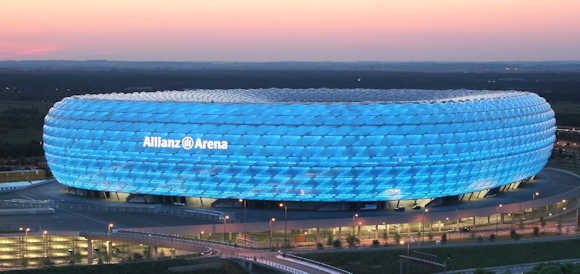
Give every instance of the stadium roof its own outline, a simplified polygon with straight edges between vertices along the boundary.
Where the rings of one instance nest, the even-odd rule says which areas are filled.
[[[383,89],[331,89],[327,88],[313,89],[288,89],[270,88],[268,89],[243,89],[209,90],[205,89],[178,91],[167,91],[124,93],[92,94],[74,96],[75,98],[93,100],[135,101],[158,102],[222,103],[269,104],[378,104],[401,103],[428,103],[461,102],[505,98],[523,95],[527,92],[511,91],[471,90],[461,89],[451,90]]]

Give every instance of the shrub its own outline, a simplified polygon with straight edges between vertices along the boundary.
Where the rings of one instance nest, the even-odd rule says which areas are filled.
[[[330,246],[332,245],[334,241],[333,236],[332,234],[329,234],[326,241],[326,244]]]
[[[539,235],[539,228],[538,227],[534,227],[533,230],[533,232],[534,236],[538,237]]]
[[[372,246],[374,247],[378,247],[380,244],[379,240],[376,239],[372,241]]]
[[[316,248],[320,250],[324,249],[324,247],[322,243],[319,242],[315,245],[318,247]]]
[[[47,257],[45,257],[40,261],[42,262],[40,262],[42,266],[49,266],[54,265],[54,262]]]
[[[580,264],[564,263],[566,264],[545,263],[541,263],[537,265],[528,273],[534,274],[545,273],[580,273]]]
[[[442,233],[441,239],[441,243],[444,244],[447,242],[447,236],[445,232],[443,235]]]
[[[489,239],[490,243],[491,242],[495,241],[496,237],[496,235],[494,234],[490,234]]]
[[[342,243],[341,240],[337,239],[332,242],[332,246],[336,248],[340,248],[342,247]]]
[[[510,238],[514,240],[519,240],[520,236],[513,228],[510,232]]]
[[[428,238],[429,240],[433,240],[433,234],[432,233],[428,233]]]
[[[136,261],[143,260],[143,255],[142,255],[139,253],[133,253],[132,258],[134,258],[132,259]]]
[[[399,243],[401,239],[401,236],[397,231],[394,235],[394,239],[397,245]]]
[[[353,235],[349,235],[346,240],[349,246],[349,247],[353,247],[359,244],[360,242],[360,240],[356,237]]]
[[[478,236],[477,240],[479,241],[477,242],[483,242],[483,240],[484,240],[482,236]]]

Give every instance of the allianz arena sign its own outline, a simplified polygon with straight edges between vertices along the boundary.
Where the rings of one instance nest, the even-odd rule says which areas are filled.
[[[228,142],[221,140],[203,140],[200,138],[193,139],[192,137],[186,136],[181,139],[167,139],[157,136],[146,136],[144,138],[142,146],[150,148],[165,148],[180,149],[182,148],[186,150],[196,149],[203,150],[228,150]]]

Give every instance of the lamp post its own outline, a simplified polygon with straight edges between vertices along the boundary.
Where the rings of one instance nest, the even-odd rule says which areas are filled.
[[[27,254],[28,248],[28,233],[29,233],[31,229],[27,227],[27,228],[24,229],[25,234],[24,243],[24,249]]]
[[[497,207],[496,208],[496,214],[498,214],[498,211],[500,215],[497,217],[496,222],[495,233],[497,237],[498,230],[498,227],[499,221],[501,217],[502,212],[499,212],[500,210],[503,206],[503,204],[499,203]]]
[[[45,229],[42,233],[43,240],[44,246],[44,257],[48,257],[48,243],[47,239],[48,235],[48,231],[46,230]]]
[[[284,225],[285,243],[284,241],[285,247],[288,247],[289,245],[287,231],[287,205],[288,204],[280,202],[282,203],[279,203],[279,207],[284,209],[284,215],[285,221],[284,220]]]
[[[424,243],[424,232],[425,220],[426,214],[430,213],[428,208],[425,208],[422,218],[421,229],[421,242]]]
[[[358,219],[359,215],[359,214],[355,212],[355,214],[353,216],[353,237],[357,236],[356,235],[356,220]]]
[[[559,224],[558,222],[559,233],[561,233],[562,223],[562,215],[564,215],[564,213],[567,209],[568,208],[564,206],[563,208],[562,206],[562,211],[559,216]],[[563,202],[565,201],[564,199]]]
[[[107,227],[107,230],[110,235],[112,232],[112,228],[113,230],[114,225],[113,223],[109,223]]]
[[[230,218],[229,215],[224,215],[226,216],[223,216],[224,233],[224,242],[226,242],[226,230],[227,220]]]
[[[19,242],[19,246],[20,252],[19,252],[22,259],[24,256],[23,252],[24,242],[24,238],[23,236],[19,236],[20,240]],[[23,227],[19,227],[19,229],[17,229],[21,232],[24,232],[24,228]]]
[[[277,220],[274,218],[270,218],[269,221],[269,248],[272,249],[272,224]]]
[[[533,218],[535,206],[534,200],[540,195],[540,192],[536,192],[538,191],[532,193],[532,208],[531,212],[532,214],[532,218]]]
[[[243,199],[239,198],[241,199],[238,199],[238,202],[242,203],[243,207],[243,213],[244,211],[243,218],[243,234],[244,248],[247,244],[247,240],[246,225],[246,215],[247,201]]]

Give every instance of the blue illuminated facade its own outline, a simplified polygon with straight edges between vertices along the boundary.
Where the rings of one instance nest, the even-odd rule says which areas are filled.
[[[121,94],[82,95],[66,98],[54,105],[46,116],[43,136],[46,159],[56,179],[61,183],[76,188],[144,194],[263,200],[302,201],[376,201],[432,198],[474,192],[512,183],[535,175],[544,167],[551,153],[555,137],[554,113],[547,101],[533,93],[512,91],[447,90],[443,91],[409,90],[258,89],[254,90],[200,90]]]

